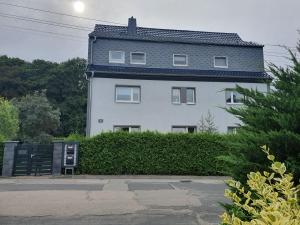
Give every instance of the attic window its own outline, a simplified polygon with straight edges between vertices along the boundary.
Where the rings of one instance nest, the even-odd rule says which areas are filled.
[[[228,68],[228,60],[226,56],[215,56],[214,59],[214,67],[224,68]]]
[[[125,63],[125,52],[123,51],[109,51],[109,63]]]
[[[187,66],[188,64],[188,56],[184,54],[174,54],[173,57],[173,65],[176,66]]]
[[[143,52],[131,52],[130,59],[130,63],[133,64],[146,64],[146,54]]]

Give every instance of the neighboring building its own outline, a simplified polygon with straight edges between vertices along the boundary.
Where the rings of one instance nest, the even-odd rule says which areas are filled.
[[[124,26],[96,25],[94,31],[89,34],[89,48],[88,65],[86,73],[89,80],[87,123],[87,135],[92,136],[104,131],[114,131],[118,130],[133,131],[188,132],[196,132],[201,117],[207,115],[208,111],[214,116],[214,122],[219,132],[235,132],[240,121],[222,108],[236,105],[239,108],[241,96],[234,91],[236,85],[256,89],[263,92],[268,92],[270,77],[264,72],[264,65],[263,46],[252,42],[245,42],[236,33],[222,33],[148,28],[137,27],[135,18],[129,18],[128,27]]]

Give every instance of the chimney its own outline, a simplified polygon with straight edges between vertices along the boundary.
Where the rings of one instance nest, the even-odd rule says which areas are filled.
[[[136,19],[132,16],[132,17],[128,19],[128,35],[136,35],[137,31]]]

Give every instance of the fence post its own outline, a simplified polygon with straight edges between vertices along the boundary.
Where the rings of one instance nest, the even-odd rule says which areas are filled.
[[[15,154],[15,147],[18,145],[19,141],[6,141],[4,146],[3,163],[2,172],[2,176],[4,176],[8,177],[13,175],[14,158]]]
[[[56,140],[58,141],[53,141],[53,147],[54,145],[53,154],[53,158],[52,171],[52,175],[57,176],[61,175],[62,165],[63,147],[64,141],[62,140]]]

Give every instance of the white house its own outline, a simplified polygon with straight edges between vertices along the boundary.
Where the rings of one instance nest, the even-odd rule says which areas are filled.
[[[271,81],[270,76],[265,73],[264,68],[263,45],[244,41],[236,33],[221,33],[194,31],[161,29],[137,27],[135,19],[130,17],[128,27],[124,26],[96,25],[94,31],[89,34],[89,51],[88,64],[86,72],[89,82],[87,121],[87,135],[92,136],[101,132],[118,130],[133,131],[184,132],[196,132],[202,116],[207,116],[209,110],[214,117],[214,122],[219,132],[233,132],[235,128],[239,126],[240,121],[232,115],[226,112],[223,108],[231,106],[240,107],[242,96],[234,91],[236,85],[256,89],[263,92],[267,92]]]

